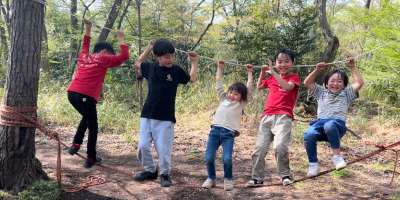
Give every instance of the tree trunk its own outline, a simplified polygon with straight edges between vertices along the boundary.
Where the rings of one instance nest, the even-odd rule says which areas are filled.
[[[143,2],[143,0],[135,0],[136,2],[137,13],[138,21],[138,28],[137,26],[138,32],[138,38],[139,36],[138,45],[139,56],[142,52],[142,34],[141,13],[141,6]],[[140,76],[136,75],[137,83],[137,89],[139,92],[139,106],[140,110],[142,109],[143,105],[144,96],[143,91],[143,78]]]
[[[109,13],[108,14],[107,20],[98,38],[97,42],[101,42],[106,41],[107,38],[113,26],[116,19],[117,19],[122,2],[122,0],[115,0]]]
[[[4,105],[14,107],[36,107],[37,103],[39,74],[41,54],[41,49],[42,31],[44,16],[44,5],[34,0],[13,0],[11,7],[11,28],[9,62],[5,86],[5,92],[3,102]],[[9,190],[16,192],[20,191],[36,180],[48,178],[46,174],[42,169],[40,161],[35,156],[35,128],[6,126],[0,125],[0,189]],[[30,115],[36,116],[36,111]]]
[[[331,30],[327,19],[326,12],[326,0],[316,0],[319,11],[319,20],[324,37],[328,44],[324,51],[323,55],[322,56],[321,61],[329,62],[333,61],[336,55],[337,50],[339,46],[339,39],[334,34]]]
[[[48,51],[48,42],[47,31],[45,23],[43,23],[42,32],[42,42],[41,59],[41,69],[45,72],[49,72],[49,68]]]
[[[75,64],[75,59],[77,56],[77,54],[76,53],[79,46],[78,43],[78,38],[77,40],[79,26],[78,25],[78,20],[76,16],[77,12],[77,0],[71,0],[70,12],[71,28],[71,34],[72,36],[70,40],[70,44],[69,61],[70,66]]]
[[[371,1],[373,0],[367,0],[365,6],[366,9],[370,9]]]
[[[117,29],[120,30],[122,26],[122,24],[125,18],[126,14],[127,14],[132,0],[128,0],[128,1],[121,15],[120,19],[118,23]]]

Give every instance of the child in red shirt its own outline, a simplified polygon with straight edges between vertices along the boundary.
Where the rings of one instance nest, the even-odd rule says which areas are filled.
[[[84,166],[89,168],[102,160],[96,156],[96,148],[98,128],[96,105],[99,99],[103,85],[105,76],[108,68],[119,66],[129,58],[129,47],[124,41],[124,32],[117,32],[117,38],[120,44],[120,53],[116,55],[110,43],[104,42],[100,42],[95,45],[93,54],[89,54],[90,38],[92,25],[90,21],[84,20],[85,26],[85,35],[84,35],[82,48],[77,61],[77,66],[71,82],[68,88],[68,99],[73,106],[82,116],[82,118],[78,127],[72,144],[68,152],[72,155],[77,153],[83,140],[86,129],[89,129],[87,149],[87,159]]]
[[[295,105],[300,84],[300,78],[298,74],[291,71],[294,61],[294,53],[288,49],[282,49],[275,57],[275,67],[270,61],[268,66],[264,66],[261,71],[257,85],[258,89],[266,88],[269,92],[266,99],[262,118],[260,123],[254,151],[252,155],[252,179],[246,184],[249,187],[259,186],[263,184],[265,165],[265,157],[272,142],[277,164],[278,172],[282,180],[282,185],[288,185],[293,183],[289,166],[289,158],[288,149],[291,137],[291,133],[293,116],[293,109]]]

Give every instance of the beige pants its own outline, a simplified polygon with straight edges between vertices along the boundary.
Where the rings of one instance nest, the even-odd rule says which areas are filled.
[[[275,153],[275,157],[277,164],[277,168],[278,172],[281,177],[287,176],[291,176],[289,164],[289,156],[288,151],[291,138],[292,120],[288,115],[266,115],[261,120],[256,141],[256,146],[252,155],[252,179],[260,180],[264,180],[265,162],[265,158],[269,149],[271,143],[273,142],[273,149]]]

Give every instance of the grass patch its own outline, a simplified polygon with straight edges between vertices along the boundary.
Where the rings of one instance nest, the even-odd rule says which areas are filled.
[[[18,199],[21,200],[56,200],[60,199],[61,194],[61,190],[58,185],[57,183],[49,181],[44,181],[40,180],[42,181],[37,181],[35,182],[29,187],[25,190],[19,193],[18,194]]]
[[[331,173],[331,175],[332,177],[337,179],[345,177],[349,175],[349,173],[346,169],[342,169],[340,170],[336,170]]]
[[[0,190],[0,200],[14,200],[18,198],[4,191]]]

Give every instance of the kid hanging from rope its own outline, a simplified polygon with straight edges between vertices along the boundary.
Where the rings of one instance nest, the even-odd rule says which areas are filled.
[[[153,141],[159,158],[160,181],[161,187],[169,187],[172,183],[170,176],[171,166],[171,154],[174,136],[174,126],[176,122],[175,115],[175,101],[178,84],[186,84],[190,81],[193,82],[196,80],[196,76],[199,58],[196,52],[189,52],[188,57],[191,62],[191,68],[190,75],[186,72],[178,65],[174,64],[175,49],[171,42],[165,39],[160,39],[153,44],[151,41],[148,46],[135,63],[136,70],[139,76],[143,76],[148,81],[148,94],[141,114],[140,123],[140,138],[138,146],[138,158],[144,168],[144,171],[134,176],[134,180],[139,181],[152,180],[157,179],[158,172],[152,157],[151,146]],[[156,63],[144,62],[152,49],[156,59]]]
[[[95,163],[99,163],[101,159],[97,157],[96,148],[98,128],[96,105],[99,99],[103,84],[108,68],[119,66],[129,58],[129,47],[124,41],[124,32],[118,32],[117,36],[120,46],[120,54],[115,55],[112,45],[106,42],[100,42],[94,45],[93,54],[89,54],[89,50],[91,35],[91,27],[92,25],[90,21],[84,20],[85,28],[85,34],[83,40],[82,48],[77,61],[77,66],[68,89],[68,99],[73,106],[82,116],[81,120],[74,137],[72,146],[69,148],[69,152],[72,156],[77,153],[83,141],[86,129],[89,129],[87,148],[87,159],[84,166],[88,168],[92,167]]]
[[[351,69],[352,73],[353,83],[348,87],[348,77],[345,72],[339,69],[332,70],[325,76],[323,86],[316,84],[315,81],[316,77],[323,72],[327,65],[323,62],[317,64],[315,69],[306,78],[304,82],[305,86],[308,88],[309,94],[316,98],[318,105],[317,116],[318,114],[318,119],[310,123],[310,126],[304,134],[304,141],[309,161],[309,167],[307,176],[316,176],[319,172],[319,166],[317,156],[317,141],[328,141],[331,147],[333,155],[331,159],[336,169],[340,169],[346,166],[346,162],[340,154],[340,140],[346,132],[346,116],[349,107],[355,98],[357,98],[357,93],[362,87],[364,82],[361,74],[356,66],[354,58],[346,58],[346,65]]]
[[[220,103],[215,113],[209,136],[205,157],[207,168],[208,177],[202,185],[203,188],[210,188],[214,187],[216,182],[215,159],[218,148],[221,145],[223,149],[223,154],[222,158],[224,166],[224,189],[228,191],[233,189],[234,185],[233,183],[232,166],[232,157],[234,141],[234,137],[238,135],[239,132],[241,116],[244,108],[248,102],[252,95],[253,85],[253,65],[247,65],[247,74],[248,78],[247,82],[247,86],[240,82],[236,82],[229,87],[227,92],[224,91],[223,83],[222,81],[224,65],[224,61],[217,61],[216,84],[216,90]]]
[[[259,127],[255,148],[252,155],[252,179],[245,185],[248,187],[254,187],[261,186],[263,182],[265,170],[265,158],[272,142],[277,164],[278,172],[282,180],[282,185],[288,185],[293,183],[289,165],[289,156],[288,151],[291,138],[291,133],[293,117],[293,109],[295,105],[300,84],[300,78],[298,74],[291,71],[294,63],[294,53],[288,49],[281,49],[275,57],[275,67],[269,60],[269,66],[264,66],[261,70],[257,85],[258,89],[267,88],[269,91],[268,97],[266,98],[263,115]]]

